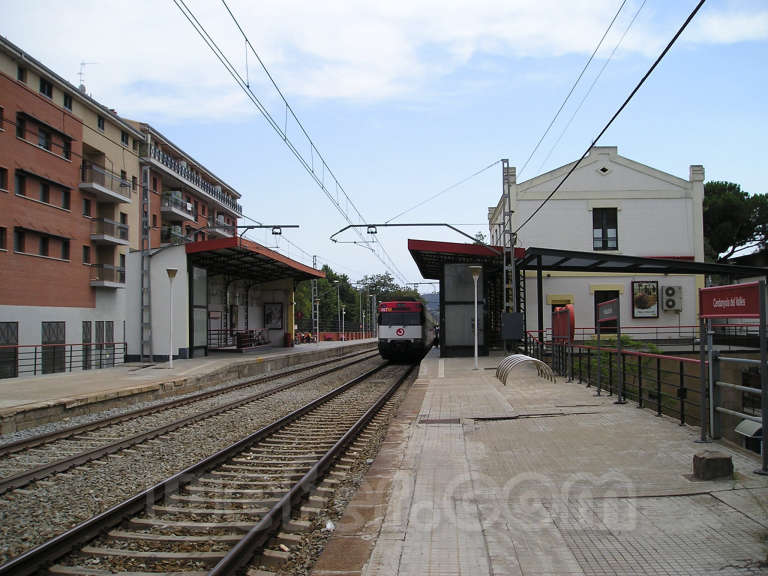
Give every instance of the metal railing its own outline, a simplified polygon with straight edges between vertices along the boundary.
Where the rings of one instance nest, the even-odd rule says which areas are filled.
[[[189,207],[189,203],[180,198],[174,196],[170,194],[163,194],[161,208],[166,209],[175,209],[185,213],[191,217],[195,217],[194,211]]]
[[[170,244],[183,244],[185,241],[185,237],[184,233],[180,228],[164,226],[161,230],[161,243]]]
[[[198,187],[214,199],[235,212],[240,216],[242,213],[242,207],[231,197],[225,194],[213,184],[204,179],[196,172],[192,170],[184,163],[178,160],[154,146],[150,146],[149,151],[149,156],[177,174]]]
[[[95,183],[111,191],[130,200],[130,193],[132,186],[130,182],[121,178],[117,175],[113,174],[105,169],[93,164],[83,163],[81,170],[81,183]]]
[[[119,223],[107,218],[96,218],[92,220],[91,227],[91,235],[105,235],[127,241],[129,240],[129,225]]]
[[[107,264],[90,264],[90,281],[99,281],[119,283],[125,284],[125,268],[115,266]]]
[[[127,342],[106,342],[100,343],[21,345],[0,345],[0,378],[11,378],[21,376],[68,372],[112,367],[124,363],[127,349]]]
[[[556,374],[595,388],[597,396],[606,393],[611,397],[622,389],[624,398],[637,402],[638,408],[652,408],[659,417],[663,414],[677,419],[681,425],[700,426],[701,389],[700,360],[691,358],[651,353],[623,348],[620,354],[616,348],[564,342],[539,340],[534,330],[527,333],[531,342],[530,355],[549,363]],[[622,368],[623,382],[618,382],[619,362]]]

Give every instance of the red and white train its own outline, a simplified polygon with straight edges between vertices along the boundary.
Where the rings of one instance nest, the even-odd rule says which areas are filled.
[[[378,309],[378,348],[382,357],[391,360],[413,360],[421,358],[432,346],[435,338],[434,325],[431,316],[425,308],[423,303],[415,301],[392,301],[380,303]]]

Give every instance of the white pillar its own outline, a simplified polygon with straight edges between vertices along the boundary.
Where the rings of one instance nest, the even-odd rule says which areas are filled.
[[[169,369],[173,369],[173,287],[173,281],[178,271],[178,268],[167,268],[166,271],[169,278]]]
[[[478,361],[478,297],[477,290],[478,278],[483,266],[473,265],[468,267],[470,268],[472,274],[474,286],[474,370],[479,370]]]

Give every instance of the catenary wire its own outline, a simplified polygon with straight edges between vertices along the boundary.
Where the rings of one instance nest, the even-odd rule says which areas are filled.
[[[623,0],[613,18],[603,34],[600,40],[582,69],[559,108],[527,159],[518,173],[518,176],[522,174],[556,121],[593,59],[623,8],[627,0]]]
[[[576,116],[591,93],[596,84],[609,64],[642,10],[645,5],[647,0],[643,0],[617,43],[594,79],[575,110],[553,145],[539,167],[539,171],[541,171],[571,125]]]
[[[500,163],[502,160],[497,160],[487,166],[475,172],[469,176],[445,188],[428,198],[405,210],[385,221],[385,223],[389,223],[398,218],[410,212],[449,191],[465,183],[475,177],[481,174]]]
[[[309,143],[313,163],[315,153],[322,164],[324,174],[326,170],[335,184],[337,196],[340,190],[346,201],[347,207],[352,209],[362,224],[367,221],[342,186],[291,107],[273,77],[251,43],[239,22],[225,1],[221,0],[223,4],[245,41],[247,46],[254,55],[285,105],[286,113],[290,112],[292,118],[300,128],[302,133]],[[348,224],[354,224],[347,211],[342,208],[338,200],[334,199],[325,186],[324,181],[319,180],[316,175],[314,169],[290,141],[285,133],[276,122],[270,121],[271,126],[281,135],[283,140],[304,167],[313,178],[336,208],[342,215]],[[374,255],[388,268],[400,276],[401,280],[407,282],[407,278],[394,262],[383,244],[379,241],[378,245],[386,257],[387,262],[373,249]],[[244,88],[242,78],[232,66],[232,71],[239,77],[241,88],[252,93],[247,81]],[[192,17],[204,31],[202,26],[186,5],[183,0],[173,0],[178,5],[180,1]],[[262,114],[271,116],[264,106],[260,102],[258,108]],[[363,241],[365,236],[359,230],[354,230]],[[230,62],[221,52],[222,56]]]
[[[599,140],[619,115],[629,103],[640,88],[655,69],[683,32],[703,5],[706,0],[700,0],[673,37],[667,45],[619,108],[610,119],[580,157],[573,165],[554,189],[541,203],[517,228],[514,233],[516,235],[546,204],[562,186],[568,178],[580,164],[587,155],[591,149]]]

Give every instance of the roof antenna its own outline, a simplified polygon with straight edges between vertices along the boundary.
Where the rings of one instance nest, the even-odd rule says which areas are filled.
[[[80,69],[78,74],[79,78],[79,89],[81,93],[86,94],[86,87],[84,83],[85,67],[92,64],[98,64],[98,62],[91,62],[81,61],[80,65]]]

